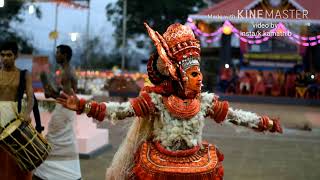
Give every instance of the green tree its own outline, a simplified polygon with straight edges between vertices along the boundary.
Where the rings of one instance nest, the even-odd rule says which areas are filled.
[[[12,22],[22,23],[24,21],[23,17],[21,17],[20,13],[27,10],[27,6],[25,1],[19,0],[6,0],[5,2],[5,6],[1,8],[0,9],[0,43],[8,40],[15,41],[19,44],[22,53],[31,53],[33,49],[33,47],[30,43],[28,37],[26,37],[22,34],[16,31],[12,26]],[[37,7],[36,10],[36,15],[39,19],[41,17],[41,13],[39,9]]]
[[[82,47],[80,48],[82,53],[80,59],[81,57],[81,62],[79,62],[81,67],[81,68],[86,69],[98,70],[111,69],[114,65],[120,66],[121,62],[121,56],[120,52],[115,49],[110,52],[106,52],[105,49],[106,47],[102,43],[99,37],[94,37],[92,38],[91,38],[87,41],[83,41],[82,43]]]
[[[164,33],[167,27],[171,24],[176,22],[185,23],[189,14],[193,14],[198,12],[198,10],[206,5],[202,0],[160,0],[156,1],[146,0],[127,0],[127,34],[128,38],[133,38],[137,37],[142,34],[147,34],[142,22],[147,22],[149,25],[160,33]],[[117,42],[116,44],[118,47],[121,45],[122,29],[122,24],[123,0],[119,0],[114,3],[109,3],[106,7],[106,13],[107,19],[111,21],[116,27],[114,35]]]

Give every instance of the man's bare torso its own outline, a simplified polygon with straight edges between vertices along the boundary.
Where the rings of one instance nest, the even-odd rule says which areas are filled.
[[[16,101],[18,88],[19,84],[20,76],[20,72],[19,70],[15,68],[13,71],[5,71],[1,69],[0,70],[0,101]]]
[[[65,93],[70,94],[71,94],[71,90],[76,91],[77,84],[77,80],[76,75],[74,69],[70,66],[68,67],[63,69],[60,77],[61,81],[60,84],[62,87],[62,89]]]

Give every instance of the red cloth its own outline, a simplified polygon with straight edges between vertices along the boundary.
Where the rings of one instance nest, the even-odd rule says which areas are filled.
[[[135,159],[135,165],[133,169],[133,172],[136,180],[166,180],[170,179],[177,180],[192,180],[196,179],[203,180],[223,180],[224,170],[222,164],[223,159],[223,154],[217,150],[215,146],[211,144],[203,143],[203,149],[199,149],[191,154],[192,150],[178,150],[181,152],[177,153],[175,152],[171,153],[167,153],[168,150],[162,151],[166,148],[157,149],[159,148],[152,142],[144,142],[140,147],[136,154]],[[188,153],[184,153],[183,151],[188,151]],[[176,155],[172,156],[173,153]]]
[[[265,93],[265,86],[263,81],[259,81],[261,82],[258,82],[255,84],[254,91],[253,93],[256,94],[262,93],[263,96]]]
[[[272,95],[275,96],[279,96],[281,93],[281,87],[279,83],[274,83],[273,87],[272,88]]]
[[[285,85],[288,89],[289,88],[295,87],[295,83],[296,77],[294,74],[289,74],[287,77],[287,79],[285,83]]]
[[[243,76],[240,80],[240,83],[249,83],[250,85],[250,78],[246,76],[244,78]]]
[[[1,148],[0,149],[0,180],[32,180],[32,176],[31,172],[25,172],[21,170],[14,159],[5,151]]]
[[[223,68],[221,71],[220,80],[223,80],[230,81],[232,77],[232,70],[229,68]]]

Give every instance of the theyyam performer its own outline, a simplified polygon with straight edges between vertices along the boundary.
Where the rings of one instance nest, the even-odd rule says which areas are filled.
[[[90,102],[77,98],[75,94],[71,96],[63,93],[57,101],[66,107],[75,111],[79,114],[84,113],[100,121],[106,120],[114,123],[125,118],[136,116],[125,138],[114,157],[112,162],[106,173],[106,179],[110,180],[137,179],[151,180],[172,179],[202,179],[219,180],[223,179],[224,170],[222,165],[223,155],[213,144],[206,143],[202,139],[202,133],[205,118],[209,118],[218,123],[229,123],[250,128],[258,132],[268,131],[283,133],[278,120],[237,109],[230,108],[227,101],[220,101],[214,93],[201,92],[202,80],[202,74],[200,70],[200,44],[189,27],[178,23],[170,25],[163,35],[153,30],[145,23],[148,32],[157,50],[150,58],[147,66],[149,79],[155,85],[144,87],[141,91],[139,96],[123,103],[111,102],[106,103]]]

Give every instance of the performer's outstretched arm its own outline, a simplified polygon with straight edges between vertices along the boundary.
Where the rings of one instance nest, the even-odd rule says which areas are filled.
[[[260,116],[255,113],[250,112],[239,109],[234,109],[231,107],[229,107],[229,103],[226,101],[220,101],[219,102],[218,97],[214,97],[212,102],[212,106],[209,108],[208,113],[207,115],[218,123],[227,122],[233,123],[233,124],[250,128],[259,131],[264,131],[277,132],[282,133],[282,129],[279,120],[275,119],[272,119],[267,116]]]
[[[77,98],[76,94],[69,95],[63,92],[59,98],[57,98],[57,102],[61,104],[67,108],[75,111],[79,114],[85,113],[89,116],[102,122],[105,118],[112,121],[121,120],[130,117],[137,116],[141,117],[143,116],[147,116],[155,111],[155,107],[151,100],[149,94],[143,91],[138,97],[134,98],[127,102],[120,103],[118,102],[103,102],[99,103],[94,101],[87,102],[86,100]]]
[[[250,128],[255,129],[253,130],[264,131],[277,132],[282,133],[282,130],[279,119],[272,119],[267,116],[260,116],[254,113],[246,111],[244,111],[240,109],[234,109],[230,107],[228,109],[228,113],[226,119],[227,122],[230,122],[236,125],[244,126]]]

